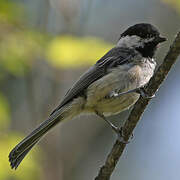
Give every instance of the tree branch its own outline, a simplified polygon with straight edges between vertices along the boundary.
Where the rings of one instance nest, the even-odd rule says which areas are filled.
[[[156,93],[159,87],[165,79],[172,66],[175,62],[180,53],[180,31],[176,36],[176,37],[167,54],[164,59],[163,63],[160,65],[158,69],[154,75],[151,79],[146,88],[146,91],[149,96],[151,96]],[[107,158],[105,163],[101,168],[95,180],[109,180],[112,173],[116,165],[126,146],[126,144],[122,143],[117,140],[116,140],[115,144],[114,144],[112,149]],[[124,138],[127,142],[130,137],[139,120],[150,100],[151,99],[145,99],[141,97],[140,97],[138,101],[137,101],[126,122],[125,123],[123,130],[124,130]]]

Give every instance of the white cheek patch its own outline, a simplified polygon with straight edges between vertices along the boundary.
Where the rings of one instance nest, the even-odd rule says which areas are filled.
[[[153,38],[142,39],[141,41],[141,45],[140,43],[139,47],[144,47],[145,44],[149,42],[152,42],[153,41],[155,37],[151,37]]]
[[[143,40],[145,44],[146,43],[151,42],[153,41],[155,37],[151,37],[153,38],[148,38]]]
[[[121,46],[126,47],[131,47],[138,46],[136,45],[140,43],[140,40],[141,38],[135,35],[131,36],[127,36],[120,38],[120,39],[117,44],[117,46],[120,46],[123,47]]]
[[[154,37],[145,39],[140,38],[139,36],[134,35],[132,36],[127,36],[120,38],[120,39],[117,44],[117,46],[122,47],[126,47],[130,48],[135,47],[144,47],[144,44],[149,42],[153,41]]]

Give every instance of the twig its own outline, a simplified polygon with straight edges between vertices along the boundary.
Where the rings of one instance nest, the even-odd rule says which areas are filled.
[[[180,31],[176,36],[176,37],[173,43],[164,59],[163,63],[160,65],[158,69],[154,75],[151,79],[146,88],[146,91],[149,96],[151,96],[155,94],[161,84],[165,79],[172,66],[175,62],[180,53]],[[117,139],[112,149],[107,158],[105,163],[101,168],[95,180],[109,180],[112,173],[115,168],[116,165],[126,146],[126,144],[120,143]],[[139,120],[150,100],[151,99],[147,99],[140,97],[139,99],[134,106],[134,107],[129,116],[123,128],[125,137],[124,138],[127,142],[130,137]]]

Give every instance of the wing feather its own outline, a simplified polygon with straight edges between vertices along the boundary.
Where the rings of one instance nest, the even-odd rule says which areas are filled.
[[[132,58],[135,54],[135,52],[130,52],[130,50],[126,48],[125,48],[116,47],[112,49],[99,60],[98,59],[97,63],[86,71],[73,86],[69,89],[64,98],[60,104],[51,114],[52,116],[52,114],[63,106],[74,98],[81,94],[81,95],[85,95],[84,91],[85,91],[90,84],[99,79],[108,73],[108,71],[107,73],[108,68],[112,68],[118,66],[118,65],[122,65],[125,63],[131,62],[133,58]]]

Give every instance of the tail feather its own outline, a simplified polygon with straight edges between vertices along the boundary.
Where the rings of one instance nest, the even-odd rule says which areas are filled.
[[[27,154],[32,148],[34,145],[38,143],[38,142],[44,134],[48,131],[63,119],[63,118],[62,114],[61,109],[53,113],[47,120],[42,123],[31,133],[25,138],[17,145],[16,145],[14,149],[10,152],[9,157],[10,164],[12,169],[14,168],[17,169],[17,168],[21,162]]]
[[[10,155],[9,156],[10,166],[13,168],[11,169],[15,168],[15,171],[19,165],[26,155],[33,147],[38,141],[36,141],[28,147],[25,151],[20,154],[15,158],[12,158],[12,154],[15,152],[12,150]]]

